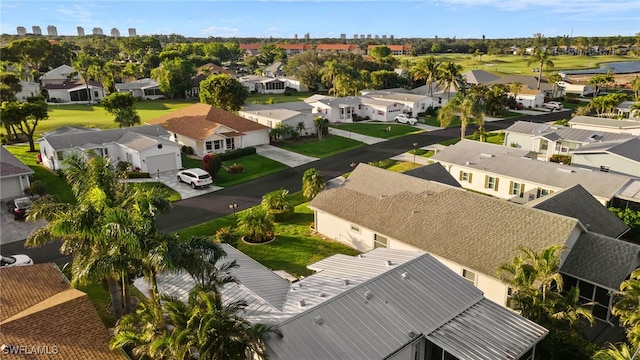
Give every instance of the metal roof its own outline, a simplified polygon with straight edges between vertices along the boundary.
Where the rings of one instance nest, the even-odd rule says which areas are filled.
[[[96,144],[103,144],[116,142],[127,133],[134,133],[144,135],[153,138],[158,141],[162,141],[161,136],[169,137],[169,134],[165,129],[158,125],[141,126],[113,129],[98,131],[89,130],[85,131],[75,128],[70,128],[66,131],[60,133],[52,132],[43,135],[39,141],[46,140],[55,151],[61,150],[70,149],[91,143]]]
[[[571,151],[572,153],[577,154],[600,153],[609,153],[640,163],[640,138],[636,137],[632,137],[628,139],[604,144],[594,144],[586,145],[580,148]]]
[[[508,133],[518,133],[542,137],[554,141],[559,139],[587,144],[599,142],[609,142],[632,138],[632,135],[624,133],[614,133],[565,127],[559,126],[552,126],[548,125],[522,121],[518,121],[504,130]]]
[[[632,178],[627,176],[597,171],[550,162],[540,161],[523,158],[509,154],[505,155],[503,146],[468,140],[463,140],[456,144],[449,146],[432,156],[431,160],[458,165],[488,173],[505,176],[516,180],[518,179],[557,189],[565,189],[578,184],[582,186],[594,196],[609,200],[615,196]],[[490,154],[494,156],[482,156],[482,154]]]
[[[457,333],[450,333],[449,328],[460,329],[479,316],[484,320],[484,326],[478,326],[464,336],[474,339],[465,346],[475,348],[473,359],[496,359],[495,354],[509,348],[514,354],[522,354],[537,343],[547,333],[545,329],[518,315],[485,300],[481,291],[428,254],[424,254],[419,257],[390,269],[382,274],[277,325],[278,334],[269,334],[265,341],[269,358],[278,360],[299,359],[311,360],[348,359],[384,359],[421,335],[447,340],[441,342],[445,351],[455,354],[463,344]],[[509,329],[508,335],[504,331],[505,327]]]
[[[569,121],[569,125],[575,124],[588,125],[607,127],[617,129],[629,129],[640,128],[640,122],[626,119],[621,120],[605,118],[594,117],[586,116],[575,116]]]

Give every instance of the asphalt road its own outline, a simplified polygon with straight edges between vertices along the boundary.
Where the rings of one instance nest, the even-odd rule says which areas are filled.
[[[421,147],[460,137],[460,131],[456,127],[407,136],[355,149],[294,168],[289,169],[239,185],[197,197],[175,202],[171,210],[158,218],[159,229],[165,233],[173,232],[223,216],[229,215],[232,211],[228,205],[234,203],[238,204],[237,211],[249,208],[259,203],[264,194],[282,188],[295,192],[300,191],[302,175],[308,168],[317,168],[326,179],[339,176],[352,170],[350,163],[364,163],[386,159],[412,149],[414,141]],[[36,263],[53,262],[62,267],[66,263],[71,261],[71,256],[59,254],[60,243],[56,242],[39,248],[24,248],[24,240],[1,246],[2,254],[28,254]],[[542,115],[520,117],[516,120],[543,123],[570,117],[571,109]],[[487,131],[501,130],[513,124],[513,118],[484,124]],[[470,126],[467,130],[467,134],[473,133],[477,128]]]

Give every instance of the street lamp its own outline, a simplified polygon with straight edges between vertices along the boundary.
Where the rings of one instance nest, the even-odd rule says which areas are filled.
[[[237,203],[233,203],[228,205],[230,209],[231,209],[233,213],[233,216],[235,219],[236,215],[236,210],[238,206],[238,204]]]
[[[416,164],[416,155],[418,143],[417,142],[413,142],[412,144],[414,149],[413,151],[414,151],[413,155],[414,155],[413,163]]]

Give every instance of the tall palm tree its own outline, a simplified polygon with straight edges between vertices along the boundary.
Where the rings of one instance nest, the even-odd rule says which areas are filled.
[[[460,90],[460,77],[463,67],[460,65],[450,61],[443,64],[440,68],[440,74],[439,78],[438,85],[444,85],[444,86],[448,93],[448,97],[450,100],[451,90],[451,86],[456,90]]]
[[[319,171],[314,168],[310,168],[304,172],[302,179],[302,186],[303,196],[308,199],[314,198],[324,187],[326,183],[320,174]]]
[[[542,48],[536,47],[533,53],[527,61],[527,66],[530,66],[532,64],[538,64],[538,75],[537,88],[539,91],[542,76],[543,68],[545,67],[550,68],[554,67],[554,63],[550,60],[551,54],[545,49],[543,50]]]
[[[429,92],[429,96],[432,96],[432,87],[433,83],[437,83],[440,79],[440,63],[436,61],[435,57],[429,56],[430,57],[423,58],[417,63],[412,67],[413,80],[425,80]]]
[[[522,89],[523,88],[523,84],[517,81],[514,81],[510,86],[510,91],[513,93],[516,100],[517,102],[517,98],[519,93]]]
[[[627,331],[627,337],[630,343],[637,348],[640,348],[640,269],[636,269],[631,275],[629,279],[624,281],[620,286],[620,292],[617,293],[618,298],[613,308],[612,313],[619,317],[621,325],[625,327]]]
[[[484,108],[482,103],[477,97],[472,94],[463,95],[462,93],[457,93],[456,95],[443,106],[442,106],[438,112],[438,119],[442,127],[447,127],[457,115],[459,117],[461,124],[461,139],[465,138],[467,125],[472,121],[475,122],[483,131],[484,125]]]
[[[551,75],[550,75],[548,79],[548,80],[552,85],[552,93],[554,98],[557,97],[556,94],[557,83],[563,80],[560,74],[559,73],[555,73]]]
[[[89,86],[90,73],[92,66],[98,62],[97,59],[85,53],[81,53],[73,62],[74,69],[85,83],[86,89],[87,94],[90,105],[92,101],[91,92]]]
[[[640,76],[636,76],[634,80],[632,82],[632,88],[634,92],[635,97],[636,101],[640,99]]]

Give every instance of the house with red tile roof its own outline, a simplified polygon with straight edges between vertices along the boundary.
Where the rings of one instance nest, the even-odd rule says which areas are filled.
[[[71,287],[68,281],[55,264],[47,263],[28,266],[0,268],[0,277],[2,281],[2,291],[0,295],[0,341],[3,353],[11,358],[30,359],[72,359],[123,360],[128,358],[122,350],[110,350],[109,345],[110,334],[102,322],[87,294]]]
[[[240,44],[240,47],[243,52],[245,57],[248,56],[254,56],[259,55],[262,44],[259,44],[256,43],[252,44]]]
[[[361,54],[361,50],[359,46],[355,44],[318,44],[316,47],[316,51],[320,53],[321,52],[349,52]]]
[[[198,156],[209,152],[220,153],[240,148],[269,144],[269,132],[270,128],[232,113],[207,104],[199,103],[146,122],[150,124],[160,125],[169,132],[171,140],[185,146],[190,146]]]
[[[276,47],[283,49],[287,55],[288,56],[289,56],[304,52],[305,51],[310,50],[314,47],[310,44],[289,44],[283,43],[281,44],[276,44]]]
[[[384,46],[390,49],[392,55],[410,55],[412,50],[412,46],[410,45],[394,45],[382,44],[378,44],[376,45],[369,45],[367,49],[367,54],[371,54],[370,53],[373,48],[380,47]]]

